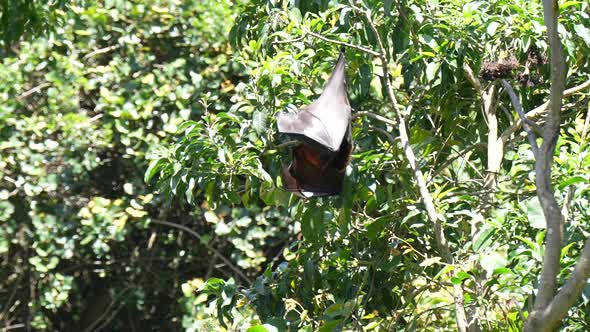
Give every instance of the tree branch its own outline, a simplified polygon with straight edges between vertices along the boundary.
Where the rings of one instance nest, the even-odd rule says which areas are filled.
[[[295,140],[291,140],[284,143],[273,145],[271,150],[279,150],[294,147],[301,145],[303,143],[300,141]]]
[[[307,30],[304,32],[326,42],[355,49],[359,50],[363,52],[371,55],[377,57],[381,56],[380,55],[379,53],[365,47],[349,43],[339,41],[327,38],[320,34]]]
[[[453,264],[453,258],[440,221],[434,205],[432,197],[427,187],[424,175],[418,165],[415,154],[410,144],[408,132],[405,120],[389,80],[389,75],[388,71],[389,65],[385,47],[378,31],[369,11],[352,5],[355,10],[363,14],[376,39],[379,51],[378,56],[382,65],[384,85],[392,108],[397,118],[399,133],[399,137],[407,160],[414,174],[414,179],[418,187],[421,199],[425,207],[429,220],[433,223],[435,239],[438,250],[444,262],[448,264]],[[463,291],[460,285],[453,285],[454,290],[453,295],[456,311],[456,318],[459,331],[463,332],[467,330],[468,322],[465,312]]]
[[[97,55],[107,53],[113,50],[115,50],[121,47],[120,45],[114,45],[95,50],[87,54],[83,57],[83,60],[87,60]]]
[[[99,316],[88,326],[83,330],[86,332],[98,331],[101,329],[99,325],[103,326],[105,324],[100,324],[107,316],[111,311],[112,308],[120,301],[120,305],[113,311],[109,317],[105,322],[106,323],[110,322],[121,308],[121,306],[125,303],[124,299],[126,294],[132,287],[125,287],[121,292],[116,295],[105,309],[103,313]]]
[[[544,15],[551,52],[551,84],[549,105],[546,122],[544,128],[540,157],[535,166],[537,193],[545,215],[548,230],[547,235],[543,270],[541,277],[538,296],[535,304],[535,308],[542,308],[547,306],[555,291],[556,276],[559,270],[559,261],[563,235],[562,226],[562,217],[556,200],[553,194],[551,184],[551,168],[555,147],[559,133],[562,98],[565,86],[565,77],[566,71],[563,51],[557,28],[558,5],[556,0],[543,0]]]
[[[539,154],[539,150],[536,139],[536,136],[533,130],[530,126],[527,121],[526,115],[523,110],[520,102],[518,97],[515,92],[511,86],[504,78],[501,82],[508,94],[511,100],[511,102],[517,113],[520,117],[522,121],[525,130],[528,136],[529,142],[531,145],[531,147],[536,160]]]
[[[398,122],[394,120],[385,117],[371,112],[365,111],[361,111],[363,112],[357,112],[351,116],[353,120],[359,118],[363,116],[366,116],[377,120],[391,125],[393,126],[397,126]]]
[[[504,141],[498,138],[498,123],[496,105],[496,88],[495,84],[491,84],[487,89],[484,89],[480,81],[475,75],[472,69],[468,64],[464,63],[463,67],[465,75],[477,91],[482,100],[482,111],[488,128],[487,143],[487,174],[485,180],[484,186],[489,189],[495,189],[498,184],[498,176],[504,154]],[[472,233],[476,233],[478,225],[474,225],[474,229],[472,229]],[[486,198],[485,203],[492,200],[492,196]]]
[[[548,326],[558,326],[559,322],[564,318],[570,308],[575,304],[586,285],[588,277],[590,274],[590,238],[587,239],[582,253],[576,265],[572,274],[565,284],[560,290],[552,301],[542,314],[543,319]],[[585,140],[590,123],[590,103],[582,131],[580,143],[580,149],[584,149],[586,144]],[[563,216],[566,221],[569,212],[568,207],[574,194],[575,186],[569,186],[562,212]],[[579,154],[578,165],[582,164],[583,155]]]
[[[561,321],[566,315],[569,309],[578,301],[583,290],[587,283],[588,276],[590,275],[590,238],[585,241],[584,249],[576,265],[572,274],[564,285],[555,297],[543,312],[542,315],[543,324],[549,327],[557,327]]]
[[[200,234],[185,226],[176,223],[165,221],[152,219],[151,222],[153,223],[160,224],[176,228],[180,230],[184,231],[197,238],[200,242],[202,244],[217,257],[222,261],[232,270],[238,275],[245,281],[250,284],[253,282],[237,267],[228,259],[224,256],[217,250],[205,241],[203,239]]]
[[[550,105],[550,101],[546,101],[546,102],[530,111],[526,113],[526,118],[530,120],[535,120],[545,113]],[[590,80],[585,82],[574,87],[568,89],[563,92],[563,97],[568,97],[572,95],[590,87]],[[522,124],[521,120],[514,123],[501,134],[501,137],[504,142],[507,142],[510,136],[518,130]]]
[[[52,85],[48,82],[44,82],[44,83],[32,88],[29,90],[24,92],[15,98],[20,101],[26,98],[31,95],[41,91],[42,90]]]
[[[391,146],[395,145],[395,137],[385,130],[381,128],[376,127],[374,128],[377,132],[378,131],[384,135],[385,136],[386,136],[391,145]]]
[[[479,80],[475,75],[471,67],[466,63],[464,63],[463,66],[464,72],[468,80],[475,88],[480,95],[483,89],[481,84]]]
[[[286,44],[298,42],[302,40],[306,37],[306,35],[305,33],[298,37],[293,39],[281,40],[274,40],[272,43],[273,45],[278,44]]]
[[[543,140],[538,157],[535,162],[536,184],[537,194],[546,220],[547,230],[545,245],[545,251],[537,295],[533,309],[525,325],[525,331],[551,331],[556,327],[549,324],[549,317],[544,313],[554,311],[550,309],[555,292],[557,281],[557,275],[560,269],[560,258],[563,239],[563,218],[558,204],[552,190],[551,181],[551,168],[553,161],[554,152],[560,129],[560,115],[563,95],[565,90],[566,70],[565,59],[557,28],[558,4],[557,0],[543,0],[544,19],[547,31],[551,54],[551,83],[549,105],[545,125],[543,129]],[[582,275],[586,278],[590,269],[585,267],[586,262],[584,254],[582,258],[578,263],[581,267],[575,275]],[[556,315],[552,317],[551,322],[558,322],[563,318]],[[572,298],[578,299],[580,293],[567,294]],[[569,308],[559,308],[556,312],[566,313]],[[570,287],[571,291],[577,291],[578,287]],[[571,299],[566,302],[561,301],[560,303],[566,304],[570,301],[576,301]],[[576,281],[571,278],[569,284]]]
[[[360,51],[371,55],[376,57],[380,54],[368,48],[362,46],[340,41],[328,38],[318,33],[313,32],[308,30],[304,30],[301,36],[293,39],[283,40],[276,40],[271,43],[274,44],[286,44],[300,41],[308,35],[310,35],[316,38],[329,43],[356,49]]]

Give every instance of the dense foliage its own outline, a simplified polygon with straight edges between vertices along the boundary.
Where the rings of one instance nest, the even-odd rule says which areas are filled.
[[[108,0],[81,2],[0,2],[4,52],[0,65],[0,323],[5,328],[51,330],[326,331],[456,331],[455,289],[463,291],[466,310],[485,331],[519,331],[531,310],[544,252],[545,222],[535,191],[532,150],[517,122],[518,117],[501,83],[483,79],[504,66],[527,112],[547,101],[549,84],[548,48],[540,1],[362,1],[342,3],[331,1],[248,1]],[[281,190],[280,167],[290,159],[276,130],[275,113],[311,102],[321,90],[342,45],[346,46],[349,97],[355,114],[353,126],[355,148],[342,196],[300,200]],[[582,87],[566,96],[553,174],[556,194],[566,216],[560,283],[569,276],[589,233],[590,157],[588,139],[590,60],[590,5],[584,1],[560,1],[561,30],[568,68],[567,87]],[[399,137],[400,132],[385,80],[392,86],[409,131],[411,145],[434,202],[453,260],[449,263],[442,254]],[[589,330],[587,289],[563,323],[563,331]],[[381,43],[390,67],[386,69],[378,59]],[[10,6],[29,6],[18,15],[8,15]]]
[[[128,329],[177,330],[191,325],[193,307],[183,300],[182,284],[197,277],[235,275],[232,270],[213,257],[207,246],[215,247],[239,269],[256,274],[267,257],[273,258],[275,242],[287,237],[287,221],[272,210],[225,207],[218,215],[235,218],[239,223],[230,223],[215,215],[204,201],[196,209],[154,193],[144,182],[148,155],[162,145],[172,144],[179,125],[184,121],[201,117],[205,113],[229,109],[238,83],[246,79],[242,66],[231,60],[227,36],[237,9],[228,1],[206,3],[103,1],[83,6],[72,5],[60,12],[50,5],[39,5],[36,15],[43,16],[45,11],[61,16],[51,32],[10,45],[12,55],[3,56],[0,66],[0,279],[1,326],[41,330],[84,331]],[[156,221],[187,225],[201,234],[200,240],[183,231]]]
[[[6,49],[21,38],[28,38],[44,32],[53,31],[56,26],[63,24],[65,16],[61,15],[67,4],[67,0],[53,0],[49,1],[35,0],[0,0],[0,40],[2,40]]]
[[[543,253],[544,219],[535,193],[530,146],[511,128],[517,116],[505,92],[490,82],[474,77],[488,91],[494,90],[494,125],[484,113],[483,97],[466,75],[468,68],[476,73],[492,63],[515,63],[505,77],[513,77],[526,111],[543,104],[547,97],[549,74],[546,63],[547,45],[540,2],[449,2],[415,1],[411,3],[369,2],[350,5],[304,2],[254,2],[242,12],[229,38],[240,52],[236,56],[249,70],[251,79],[241,93],[247,100],[233,107],[229,121],[225,114],[218,125],[235,142],[205,156],[192,153],[195,146],[200,146],[206,129],[199,123],[188,123],[181,142],[173,147],[175,151],[152,163],[161,167],[160,188],[173,191],[178,186],[177,198],[195,192],[249,206],[261,204],[251,200],[257,193],[265,205],[288,206],[288,213],[301,228],[304,241],[293,244],[284,254],[284,262],[259,277],[252,289],[242,295],[263,321],[281,330],[388,329],[405,330],[455,330],[452,285],[458,285],[465,291],[465,305],[485,330],[518,330],[531,307]],[[455,263],[450,265],[441,258],[410,169],[391,123],[376,120],[367,111],[395,119],[387,100],[380,62],[361,48],[348,47],[349,91],[354,110],[361,114],[354,124],[356,148],[344,196],[337,198],[287,201],[277,186],[280,158],[270,146],[279,140],[273,125],[274,114],[291,104],[306,105],[320,90],[340,45],[348,43],[377,51],[381,38],[392,68],[386,68],[410,129],[411,144],[426,175]],[[555,178],[557,194],[570,209],[562,265],[562,279],[568,276],[587,234],[588,160],[583,129],[589,101],[582,93],[570,98],[564,114],[564,129],[558,148]],[[562,5],[563,32],[569,70],[568,87],[588,81],[588,4],[568,2]],[[210,182],[191,182],[213,172],[203,167],[205,161],[225,164],[227,159],[234,172],[213,176],[223,194],[207,189]],[[504,132],[505,151],[500,156],[497,169],[492,169],[493,147],[485,144],[489,138]],[[565,323],[573,329],[586,329],[585,299]],[[249,160],[259,155],[274,182],[255,172],[256,163],[234,163],[230,160]],[[219,308],[219,317],[228,317],[233,304],[226,301]],[[222,286],[208,292],[224,299]],[[379,40],[370,26],[375,25]]]

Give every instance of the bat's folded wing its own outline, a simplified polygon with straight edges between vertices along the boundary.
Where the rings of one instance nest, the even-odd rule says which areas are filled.
[[[283,168],[282,173],[283,184],[286,190],[290,191],[301,197],[324,196],[339,194],[343,189],[343,181],[345,174],[345,168],[349,161],[352,150],[351,123],[351,108],[347,98],[345,74],[345,60],[344,53],[342,51],[332,74],[328,80],[320,97],[311,104],[302,108],[296,113],[279,113],[277,119],[279,133],[287,134],[304,143],[292,149],[292,163],[287,167]]]
[[[333,152],[338,151],[341,143],[348,129],[350,122],[350,106],[343,100],[333,100],[322,96],[310,105],[305,107],[296,113],[292,113],[282,112],[278,114],[277,121],[278,129],[280,133],[294,135],[300,138],[309,139],[329,150]]]

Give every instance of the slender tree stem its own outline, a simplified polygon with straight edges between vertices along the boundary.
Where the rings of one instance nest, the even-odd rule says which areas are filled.
[[[538,158],[539,154],[539,148],[537,144],[537,138],[533,130],[529,124],[518,97],[510,84],[505,80],[501,80],[502,84],[506,90],[511,100],[513,106],[522,120],[523,126],[528,136],[529,142],[531,146],[535,158]]]
[[[397,126],[398,124],[396,120],[393,120],[388,118],[381,115],[366,111],[361,111],[363,112],[357,112],[352,116],[352,120],[353,119],[359,118],[364,116],[372,118],[385,123],[389,124],[393,126]]]
[[[180,230],[184,231],[197,238],[200,242],[202,244],[217,257],[222,261],[232,270],[238,275],[245,281],[249,284],[253,283],[246,275],[227,258],[224,256],[217,250],[205,241],[202,239],[201,235],[186,226],[171,222],[159,220],[152,219],[151,222],[153,223],[160,224],[176,228]]]
[[[578,299],[590,272],[590,240],[587,241],[582,255],[575,268],[573,273],[556,297],[557,277],[560,270],[560,260],[563,238],[563,217],[551,187],[551,170],[554,152],[560,129],[560,115],[565,87],[566,73],[566,67],[564,54],[558,31],[558,2],[554,0],[543,0],[544,17],[551,54],[551,83],[550,96],[545,125],[543,129],[543,142],[540,148],[535,164],[537,194],[545,217],[547,228],[544,259],[534,308],[525,325],[525,331],[553,331],[565,316],[568,310]]]
[[[349,43],[327,38],[320,34],[310,31],[306,31],[306,33],[317,38],[326,42],[342,46],[344,46],[359,50],[363,52],[371,55],[377,57],[381,56],[380,55],[379,53],[365,47]]]
[[[534,120],[545,114],[550,104],[549,100],[541,105],[526,113],[526,118],[530,120]],[[563,92],[563,97],[568,97],[574,94],[582,91],[590,87],[590,79],[588,81],[568,89]],[[508,128],[501,134],[501,138],[504,142],[508,141],[509,137],[517,131],[523,123],[522,120],[518,120],[513,125]]]
[[[406,157],[414,175],[414,179],[418,187],[420,196],[426,210],[428,218],[434,225],[434,234],[437,247],[440,255],[445,263],[449,264],[453,264],[454,260],[452,255],[433,201],[432,196],[428,190],[424,174],[418,165],[416,156],[410,144],[407,126],[399,104],[389,81],[389,75],[388,71],[389,65],[385,47],[375,24],[372,19],[370,12],[366,8],[362,9],[353,5],[352,7],[358,12],[363,14],[377,41],[379,52],[378,56],[381,62],[383,73],[383,80],[386,92],[392,108],[397,118],[400,141]],[[453,295],[456,312],[456,318],[459,331],[463,332],[467,330],[469,324],[465,312],[463,291],[460,285],[453,285]]]

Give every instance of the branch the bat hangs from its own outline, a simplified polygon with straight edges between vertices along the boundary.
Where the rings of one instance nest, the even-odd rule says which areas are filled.
[[[350,159],[353,146],[351,131],[351,108],[347,97],[345,67],[346,67],[344,50],[341,50],[337,63],[319,98],[309,105],[304,106],[298,112],[282,112],[277,115],[278,133],[286,134],[302,143],[291,149],[292,161],[290,165],[284,166],[281,173],[284,189],[304,198],[315,196],[323,196],[336,195],[342,192],[346,167]]]

